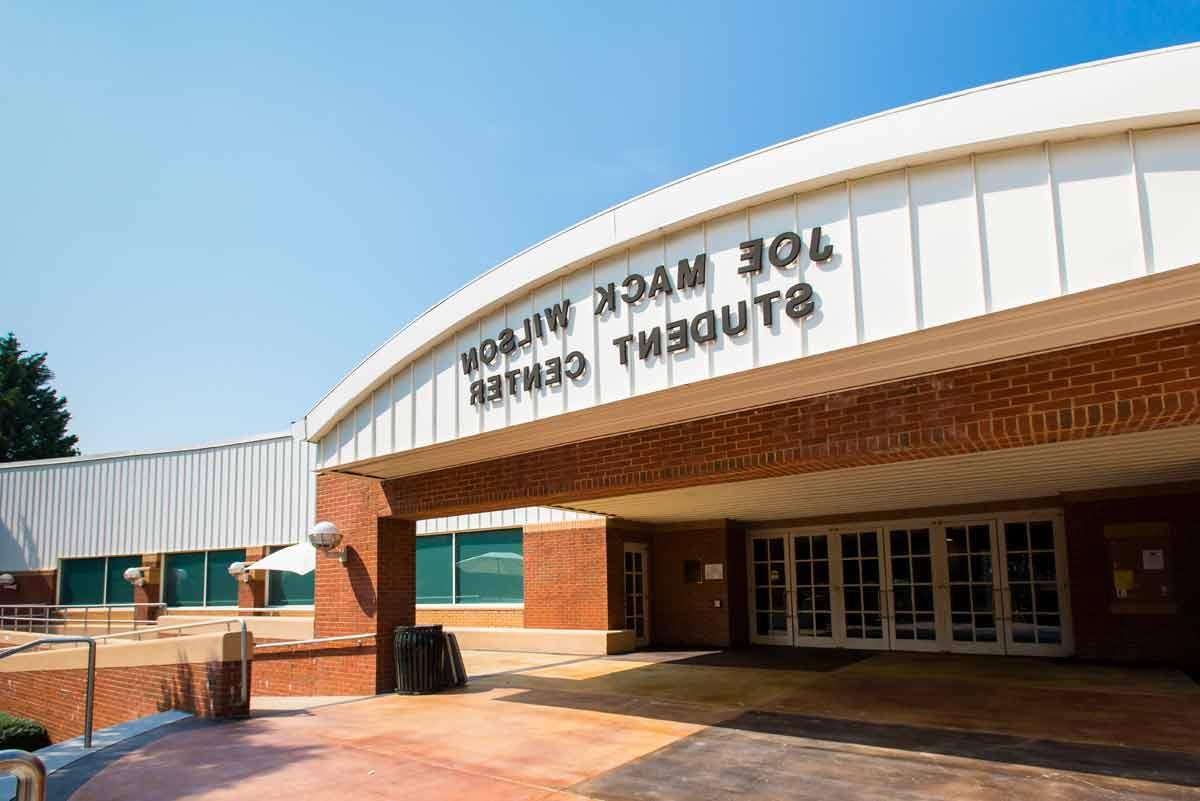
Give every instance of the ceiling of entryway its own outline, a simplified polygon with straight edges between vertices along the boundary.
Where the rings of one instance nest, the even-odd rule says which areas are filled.
[[[646,522],[681,522],[723,518],[761,521],[996,502],[1028,498],[1046,498],[1066,493],[1169,482],[1200,480],[1200,425],[1179,428],[939,458],[621,496],[579,503],[570,508]]]

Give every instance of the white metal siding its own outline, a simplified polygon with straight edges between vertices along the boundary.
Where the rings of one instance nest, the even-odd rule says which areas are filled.
[[[287,435],[185,450],[0,465],[0,570],[48,569],[63,557],[131,554],[292,543],[302,539],[315,516],[315,446]]]
[[[1200,126],[1192,125],[986,153],[860,179],[748,208],[650,241],[546,283],[432,345],[361,406],[377,411],[393,405],[394,441],[367,436],[354,424],[370,418],[355,410],[321,441],[321,467],[331,467],[550,416],[566,408],[570,410],[897,335],[1200,262]],[[746,302],[752,322],[746,334],[643,360],[636,357],[636,333],[708,310],[730,305],[736,314],[738,300]],[[468,401],[469,382],[576,349],[589,359],[586,376],[560,388],[504,395],[502,402],[471,406]],[[463,375],[457,354],[542,309],[562,295],[572,299],[570,329],[566,337],[546,336],[470,376]],[[621,282],[632,271],[648,276],[665,263],[674,281],[677,261],[703,252],[709,259],[706,286],[625,304],[595,317],[593,287]],[[762,273],[749,278],[738,273],[740,242],[796,230],[806,242],[800,262],[780,270],[765,263]],[[772,290],[784,291],[798,281],[808,281],[816,291],[817,312],[800,323],[785,317],[778,306],[774,326],[765,327],[751,298]],[[816,265],[809,260],[808,232],[817,225],[834,248],[833,259]],[[621,366],[613,339],[634,333],[629,363]]]

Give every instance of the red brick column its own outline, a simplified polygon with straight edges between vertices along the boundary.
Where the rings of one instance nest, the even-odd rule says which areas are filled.
[[[346,564],[326,555],[318,555],[315,575],[314,624],[316,638],[369,633],[376,637],[373,674],[363,669],[359,662],[349,665],[354,675],[339,677],[337,685],[356,695],[393,690],[395,681],[391,650],[394,627],[415,622],[415,522],[388,517],[391,511],[378,480],[332,474],[317,477],[317,521],[330,521],[338,527],[346,553]],[[330,664],[330,670],[345,669]]]
[[[142,559],[142,565],[148,578],[147,582],[142,586],[133,585],[133,600],[135,604],[156,604],[160,602],[161,596],[161,558],[159,554],[143,554]],[[161,612],[159,607],[137,606],[134,613],[136,621],[155,621]]]
[[[242,581],[239,577],[238,588],[238,608],[262,608],[266,606],[266,588],[268,572],[259,571],[251,574],[249,581]],[[251,563],[267,556],[267,548],[263,547],[246,549],[246,562]]]

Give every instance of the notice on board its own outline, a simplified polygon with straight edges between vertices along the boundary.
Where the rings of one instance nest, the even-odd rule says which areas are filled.
[[[1163,549],[1145,549],[1141,552],[1143,570],[1150,571],[1160,571],[1165,569],[1165,558]]]

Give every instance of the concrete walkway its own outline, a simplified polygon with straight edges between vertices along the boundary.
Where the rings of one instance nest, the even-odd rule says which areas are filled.
[[[102,766],[71,797],[77,801],[154,798],[201,799],[478,799],[494,800],[555,799],[843,799],[1200,799],[1200,687],[1179,671],[1088,666],[1041,660],[771,649],[746,652],[645,653],[606,658],[467,652],[472,684],[462,691],[425,697],[385,696],[341,703],[291,701],[246,722],[188,724]]]

